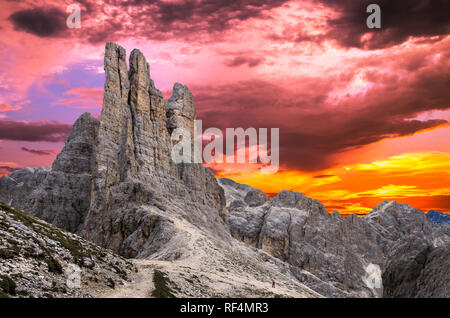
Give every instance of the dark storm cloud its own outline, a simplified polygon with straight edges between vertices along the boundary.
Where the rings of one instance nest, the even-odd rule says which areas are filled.
[[[48,155],[52,155],[54,152],[54,150],[42,150],[32,149],[24,147],[21,147],[21,150],[32,154],[43,156]]]
[[[201,21],[206,22],[210,30],[221,30],[228,26],[229,23],[232,19],[243,20],[261,16],[262,11],[277,7],[288,1],[284,0],[267,0],[263,1],[259,0],[211,0],[199,1],[190,0],[181,2],[167,2],[161,1],[157,4],[158,8],[158,21],[165,24],[170,24],[177,22],[197,23]]]
[[[272,19],[269,10],[285,5],[289,0],[206,0],[200,1],[192,0],[171,2],[158,0],[105,1],[105,4],[89,0],[83,0],[79,2],[82,12],[82,29],[75,29],[70,33],[66,32],[65,20],[68,15],[65,11],[65,7],[51,8],[39,7],[17,11],[10,16],[10,20],[16,29],[44,37],[57,36],[73,36],[94,44],[114,40],[118,40],[131,34],[153,40],[182,39],[193,41],[216,41],[220,33],[233,27],[240,22],[255,18]],[[374,49],[389,47],[406,41],[410,36],[438,37],[450,34],[450,20],[447,15],[450,10],[450,1],[446,0],[324,0],[309,0],[339,12],[338,18],[329,18],[327,22],[327,31],[323,34],[308,34],[305,30],[303,21],[299,21],[297,28],[288,26],[282,34],[272,34],[267,36],[272,40],[298,42],[308,41],[317,43],[331,39],[336,40],[341,46]],[[366,25],[367,14],[366,12],[367,4],[376,3],[381,6],[382,30],[369,30]],[[87,26],[86,22],[106,15],[107,18]],[[367,31],[373,35],[370,39],[362,37]],[[217,37],[201,37],[205,34],[213,34]]]
[[[129,17],[133,22],[133,26],[138,33],[150,39],[163,40],[170,38],[179,38],[188,39],[191,41],[215,41],[219,38],[211,38],[205,39],[200,35],[209,34],[218,34],[233,27],[237,23],[253,18],[268,17],[264,14],[269,10],[278,7],[290,1],[286,0],[204,0],[202,1],[192,0],[172,2],[164,1],[143,1],[135,0],[121,3],[120,5],[131,12]],[[126,31],[122,28],[121,32]]]
[[[71,130],[71,125],[66,124],[54,121],[31,122],[31,123],[16,121],[4,120],[0,120],[0,139],[6,140],[25,141],[38,141],[61,142],[65,141],[65,137],[69,135]]]
[[[300,20],[293,26],[287,25],[282,32],[268,34],[268,39],[281,42],[288,42],[301,43],[306,42],[321,43],[325,41],[334,40],[342,47],[351,48],[359,48],[369,50],[387,48],[405,42],[411,37],[426,37],[422,41],[429,42],[438,41],[450,33],[450,20],[447,15],[450,10],[450,1],[444,0],[380,0],[376,1],[370,0],[310,0],[314,3],[323,5],[336,13],[337,17],[327,17],[325,31],[318,33],[307,33],[307,22]],[[369,29],[366,22],[367,18],[371,13],[366,12],[368,4],[378,4],[381,9],[381,29]]]
[[[367,72],[367,79],[373,85],[363,94],[345,95],[331,105],[331,101],[327,99],[328,93],[333,91],[336,85],[341,86],[344,76],[331,76],[327,78],[301,78],[297,80],[294,89],[288,89],[288,83],[268,82],[263,80],[240,82],[231,85],[192,87],[199,118],[204,121],[203,127],[218,127],[222,129],[230,127],[280,128],[280,163],[282,167],[307,171],[318,171],[332,166],[336,154],[361,147],[384,139],[411,135],[423,130],[446,125],[447,121],[439,118],[418,120],[418,115],[431,110],[450,110],[450,71],[449,67],[450,55],[443,54],[439,63],[423,66],[405,78],[380,71]],[[415,55],[401,58],[401,63],[395,63],[391,70],[408,69],[410,63],[404,59],[415,59]]]
[[[378,1],[368,0],[359,1],[351,0],[316,0],[340,12],[340,17],[335,19],[330,19],[328,23],[330,30],[326,37],[333,38],[344,47],[354,47],[372,49],[384,48],[404,42],[411,36],[418,37],[422,36],[426,37],[446,35],[450,33],[450,21],[449,17],[450,7],[450,1],[446,0],[376,0]],[[366,11],[367,6],[372,3],[377,3],[381,8],[381,20],[382,26],[381,30],[371,30],[366,27],[366,20],[369,14]],[[373,37],[368,40],[361,39],[361,36],[368,32],[372,33]]]
[[[50,37],[60,35],[66,28],[66,13],[56,8],[48,8],[50,9],[36,7],[36,8],[23,10],[12,13],[9,18],[15,29],[36,35],[42,37]]]
[[[154,40],[166,40],[170,38],[180,38],[194,40],[200,40],[199,35],[204,34],[218,33],[228,29],[240,21],[244,21],[252,18],[263,17],[266,11],[284,4],[289,0],[211,0],[197,1],[192,0],[172,2],[158,0],[152,1],[133,0],[129,1],[117,1],[107,0],[104,4],[89,0],[79,1],[81,12],[82,29],[75,29],[70,33],[64,32],[64,36],[73,36],[94,44],[114,40],[118,40],[131,34]],[[65,21],[68,15],[65,11],[65,6],[49,9],[42,7],[17,11],[10,16],[10,20],[16,29],[44,37],[59,36],[66,30]],[[86,22],[106,15],[107,18],[97,23],[91,23],[88,27]],[[108,11],[104,10],[108,5]]]

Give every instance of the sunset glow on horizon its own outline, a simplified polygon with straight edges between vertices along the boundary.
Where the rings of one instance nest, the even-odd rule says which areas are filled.
[[[103,60],[105,42],[114,41],[126,48],[128,57],[133,48],[139,48],[148,59],[152,79],[168,100],[175,82],[184,83],[192,91],[198,118],[203,120],[203,127],[280,128],[280,171],[271,175],[260,174],[258,165],[210,164],[217,177],[226,177],[262,190],[272,196],[283,190],[297,191],[323,202],[329,213],[336,209],[343,214],[365,214],[384,200],[396,200],[427,212],[431,210],[450,213],[450,18],[450,2],[411,0],[416,10],[402,10],[387,0],[378,1],[384,14],[382,31],[369,30],[365,25],[365,1],[308,0],[234,1],[78,1],[81,11],[81,29],[68,29],[66,25],[66,8],[72,1],[38,0],[12,1],[1,0],[0,17],[0,177],[17,169],[51,164],[62,147],[74,121],[85,111],[99,117],[102,105],[104,79]],[[438,3],[446,8],[429,10]]]

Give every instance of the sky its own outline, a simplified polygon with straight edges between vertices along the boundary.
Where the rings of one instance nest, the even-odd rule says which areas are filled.
[[[356,213],[362,216],[385,199],[409,204],[424,211],[450,212],[450,18],[450,2],[446,0],[294,0],[150,0],[106,1],[0,0],[0,176],[26,166],[50,165],[62,147],[74,121],[85,111],[99,117],[102,104],[104,79],[103,60],[105,42],[116,41],[130,53],[133,48],[139,48],[149,60],[151,77],[166,98],[170,97],[173,84],[180,81],[192,91],[198,119],[203,119],[203,127],[280,128],[280,170],[274,175],[261,175],[257,164],[209,164],[216,176],[229,178],[261,189],[272,196],[284,189],[301,192],[322,202],[330,213],[334,208],[343,214]],[[366,8],[369,3],[377,3],[381,9],[381,29],[368,29]],[[69,29],[66,24],[67,6],[77,3],[81,9],[81,28]]]

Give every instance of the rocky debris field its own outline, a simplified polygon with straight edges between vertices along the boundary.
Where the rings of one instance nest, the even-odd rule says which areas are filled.
[[[129,280],[129,276],[137,270],[132,262],[82,239],[74,234],[64,231],[21,211],[0,203],[0,297],[93,297],[103,290],[117,288]],[[81,275],[76,275],[79,269]]]
[[[183,233],[184,249],[181,257],[171,261],[166,260],[167,251],[177,248],[170,243],[151,259],[138,259],[132,260],[140,270],[130,276],[133,280],[114,290],[106,290],[102,297],[223,297],[302,298],[314,298],[322,296],[298,281],[291,271],[293,267],[258,249],[252,248],[240,242],[236,241],[231,245],[214,239],[206,234],[200,229],[182,219],[174,219],[174,225],[179,233]],[[272,280],[276,281],[276,288],[272,288]]]
[[[294,273],[299,280],[319,293],[328,297],[419,297],[424,294],[430,297],[450,297],[450,283],[444,255],[448,255],[450,244],[450,226],[446,223],[433,225],[425,213],[408,205],[385,201],[378,205],[365,217],[350,216],[346,219],[336,211],[329,214],[321,203],[302,194],[290,191],[282,191],[271,200],[262,192],[247,185],[237,183],[232,180],[221,178],[218,183],[225,189],[228,213],[225,218],[233,236],[249,245],[262,250],[300,270]]]

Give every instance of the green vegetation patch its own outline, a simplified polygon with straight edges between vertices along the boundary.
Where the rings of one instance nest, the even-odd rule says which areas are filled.
[[[63,269],[61,265],[57,260],[50,256],[49,256],[44,260],[48,267],[48,271],[51,273],[61,274],[63,273]]]
[[[158,270],[154,270],[153,280],[154,286],[155,287],[152,293],[152,296],[156,298],[176,298],[175,294],[174,296],[174,291],[170,286],[176,286],[173,282],[168,279],[166,274]]]
[[[20,210],[10,207],[4,203],[0,202],[0,208],[8,213],[14,220],[19,222],[30,228],[36,232],[47,237],[52,240],[60,243],[60,245],[71,253],[74,259],[75,263],[81,265],[84,263],[82,261],[84,257],[91,257],[91,251],[83,246],[80,242],[70,237],[68,232],[48,224]]]

